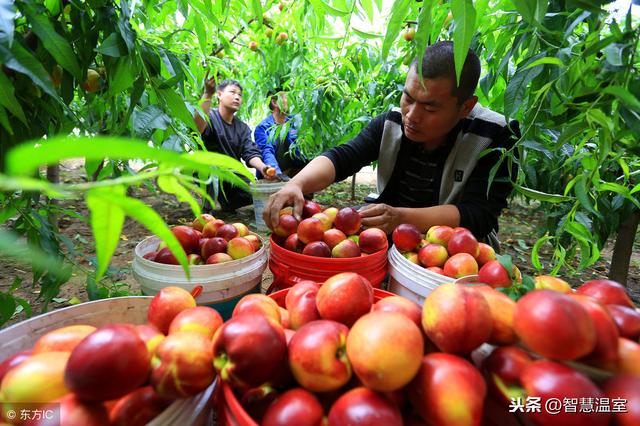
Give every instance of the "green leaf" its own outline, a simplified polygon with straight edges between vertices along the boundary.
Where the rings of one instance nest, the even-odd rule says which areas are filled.
[[[586,113],[587,120],[592,124],[596,124],[612,133],[614,132],[614,124],[612,119],[608,117],[602,110],[598,109],[589,109]]]
[[[206,55],[208,51],[207,33],[206,28],[200,16],[195,14],[194,19],[194,26],[196,34],[198,38],[199,46],[203,54]]]
[[[113,71],[109,76],[109,94],[115,95],[131,87],[136,76],[134,75],[135,71],[134,65],[130,57],[122,57],[117,59],[114,66]]]
[[[123,185],[106,188],[94,188],[87,192],[86,199],[87,206],[91,214],[91,224],[95,241],[96,253],[96,258],[98,266],[96,270],[96,281],[100,281],[106,270],[114,253],[117,248],[125,217],[123,209],[119,206],[111,203],[100,196],[105,193],[122,196],[126,195],[126,189]]]
[[[504,112],[508,117],[512,117],[519,108],[523,100],[527,94],[527,89],[530,82],[542,72],[543,67],[539,66],[532,68],[528,68],[529,63],[535,62],[541,54],[532,58],[516,70],[515,74],[510,78],[504,95]]]
[[[254,17],[259,20],[261,20],[263,11],[262,10],[262,6],[260,0],[251,0],[251,6],[253,17]]]
[[[544,19],[548,5],[548,0],[513,0],[514,6],[515,4],[517,10],[526,21],[531,24],[534,25],[541,23]]]
[[[3,106],[23,123],[26,125],[27,121],[20,103],[19,103],[14,94],[14,87],[12,81],[8,79],[4,72],[0,72],[0,105]]]
[[[553,203],[559,203],[573,200],[572,197],[556,194],[551,194],[540,191],[535,190],[528,188],[522,186],[514,183],[513,185],[516,190],[526,197],[540,201],[543,201]]]
[[[496,255],[496,259],[505,269],[509,275],[510,278],[512,282],[514,281],[515,277],[515,275],[513,271],[513,264],[512,257],[509,255]]]
[[[539,256],[539,251],[543,244],[553,239],[550,235],[545,235],[537,240],[532,248],[531,256],[531,260],[532,264],[536,269],[539,273],[541,271],[542,267]]]
[[[574,187],[574,191],[579,202],[581,206],[591,213],[601,218],[602,218],[602,215],[596,211],[590,198],[589,192],[586,185],[587,177],[582,174],[576,181],[576,183]]]
[[[14,132],[9,120],[9,118],[5,108],[0,105],[0,123],[7,131],[10,135],[14,135]]]
[[[77,56],[69,43],[66,39],[56,32],[53,26],[49,21],[46,15],[38,12],[42,12],[41,8],[27,6],[28,12],[27,16],[33,31],[38,37],[46,49],[60,65],[70,73],[77,79],[82,78],[82,71],[77,60]],[[29,3],[24,4],[29,6]]]
[[[127,55],[127,50],[126,46],[119,33],[113,32],[105,39],[102,42],[95,50],[97,52],[107,56],[114,57],[121,57]]]
[[[362,8],[365,12],[369,20],[369,22],[373,22],[374,17],[374,13],[373,4],[371,0],[358,0],[358,1]]]
[[[62,268],[60,259],[50,254],[35,246],[26,243],[20,239],[17,235],[12,232],[0,229],[0,258],[9,259],[23,265],[29,265],[42,271],[46,271],[54,276],[60,276],[67,272]]]
[[[384,38],[382,46],[382,59],[386,60],[392,45],[398,36],[403,25],[404,20],[407,15],[412,0],[395,0],[395,1],[391,9],[391,13],[388,26],[387,27],[387,31]]]
[[[418,19],[418,23],[415,36],[416,49],[418,53],[418,59],[423,56],[429,41],[431,29],[432,15],[432,11],[435,0],[426,0],[421,9]],[[417,67],[418,75],[422,77],[422,60],[417,60]]]
[[[114,204],[125,212],[127,216],[131,217],[143,225],[150,231],[167,243],[167,246],[183,267],[188,278],[190,276],[187,259],[187,257],[178,240],[157,212],[140,200],[107,192],[102,192],[99,196],[106,202]]]
[[[149,147],[145,142],[133,139],[105,136],[87,137],[57,136],[44,141],[40,139],[18,145],[9,151],[6,158],[6,172],[10,175],[31,175],[40,165],[56,163],[64,159],[82,157],[86,160],[97,160],[105,158],[126,160],[131,159],[143,159],[161,162],[178,167],[184,167],[207,175],[213,171],[211,166],[221,165],[234,172],[250,177],[251,173],[239,161],[221,154],[198,152],[193,155],[187,154],[179,154],[166,150]]]
[[[640,101],[631,93],[625,88],[621,86],[608,86],[603,89],[602,92],[603,93],[612,95],[616,97],[624,104],[631,109],[636,111],[640,111]]]
[[[4,324],[11,319],[16,310],[16,302],[13,296],[7,293],[0,292],[0,325]]]
[[[382,34],[378,34],[369,32],[362,31],[352,26],[351,28],[354,33],[360,37],[366,39],[373,39],[382,38],[383,36]]]
[[[476,12],[474,8],[472,0],[451,0],[451,9],[455,23],[453,34],[454,48],[454,57],[457,83],[459,84],[462,70],[465,60],[467,56],[476,27]]]
[[[16,42],[12,46],[10,51],[5,45],[0,44],[0,63],[3,62],[6,67],[26,75],[38,86],[59,103],[66,106],[56,92],[51,79],[48,73],[39,61],[35,58],[31,52],[24,48],[21,44]]]
[[[178,179],[174,176],[165,176],[167,175],[158,177],[157,182],[159,188],[166,193],[174,194],[179,202],[187,202],[190,206],[192,210],[196,215],[200,214],[200,206],[198,202],[185,187],[181,185]]]
[[[562,67],[564,67],[564,63],[559,59],[554,57],[544,57],[535,61],[528,65],[524,68],[525,70],[540,65],[548,64],[549,65],[554,65]]]
[[[196,132],[198,131],[193,117],[187,107],[184,100],[180,95],[176,93],[174,88],[169,88],[163,89],[157,88],[156,92],[165,102],[167,107],[172,114],[183,122],[187,126]]]
[[[13,45],[14,33],[14,21],[16,13],[14,5],[14,0],[0,0],[0,44],[5,44],[9,46]]]

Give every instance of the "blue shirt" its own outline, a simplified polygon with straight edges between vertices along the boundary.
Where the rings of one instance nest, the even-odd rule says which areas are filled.
[[[289,148],[294,147],[293,154],[299,157],[300,155],[295,146],[297,139],[297,131],[291,121],[291,117],[287,117],[286,122],[290,122],[290,127],[285,139],[282,139],[282,134],[276,141],[276,131],[278,127],[272,113],[258,124],[254,131],[254,139],[262,154],[262,158],[264,163],[276,169],[277,174],[282,173],[276,158],[277,146],[284,141]]]

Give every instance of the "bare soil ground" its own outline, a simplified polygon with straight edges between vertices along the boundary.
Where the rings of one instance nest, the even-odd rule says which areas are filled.
[[[78,251],[83,254],[82,267],[75,269],[71,280],[62,286],[58,297],[48,308],[53,309],[68,306],[71,301],[88,301],[86,286],[86,272],[90,267],[90,262],[94,254],[93,239],[90,227],[86,220],[88,213],[84,201],[64,202],[64,207],[80,213],[83,219],[64,216],[59,219],[60,231],[76,243]],[[515,264],[525,273],[534,274],[530,259],[531,250],[536,239],[536,228],[543,215],[518,202],[512,202],[511,208],[503,213],[500,219],[500,237],[503,243],[504,252],[512,256]],[[110,287],[139,295],[140,289],[131,272],[131,266],[135,245],[151,233],[146,228],[131,219],[127,219],[110,270]],[[187,204],[178,202],[173,196],[140,187],[131,194],[154,208],[171,225],[190,223],[193,215]],[[315,200],[326,206],[340,207],[361,204],[363,197],[375,190],[374,179],[370,173],[359,177],[355,197],[351,199],[351,184],[350,180],[333,185],[324,191],[315,194]],[[32,276],[27,267],[0,260],[0,291],[7,291],[17,277],[23,280],[22,285],[14,294],[30,302],[34,315],[42,311],[42,302],[39,296],[39,287],[32,284]],[[594,265],[573,276],[564,278],[574,286],[593,278],[606,278],[611,260],[611,247],[606,247],[602,253],[602,258]],[[629,272],[628,285],[636,302],[640,302],[640,232],[637,236]],[[255,223],[253,207],[248,206],[231,213],[215,212],[215,216],[227,221],[240,222],[251,225]],[[61,167],[61,181],[76,182],[86,179],[83,167],[77,162],[66,162]],[[263,278],[263,289],[271,283],[272,276],[267,268]],[[19,313],[6,325],[25,319],[25,313]],[[542,253],[541,261],[548,265],[550,259],[549,254]]]

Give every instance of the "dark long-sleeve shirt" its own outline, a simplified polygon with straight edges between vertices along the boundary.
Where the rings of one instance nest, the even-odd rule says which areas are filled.
[[[240,120],[236,117],[234,117],[232,124],[225,122],[220,115],[218,109],[211,109],[209,116],[211,123],[207,126],[202,134],[202,138],[205,146],[209,151],[222,153],[238,160],[242,159],[248,164],[249,160],[255,157],[261,157],[261,151],[251,138],[251,131],[248,125]]]
[[[517,122],[513,122],[507,127],[477,119],[463,119],[449,134],[444,144],[432,151],[425,150],[421,144],[409,140],[403,133],[400,147],[393,172],[386,186],[376,202],[383,203],[396,207],[406,207],[415,208],[435,206],[439,204],[441,179],[445,162],[459,133],[471,131],[476,134],[493,139],[488,148],[512,148],[518,133]],[[460,225],[469,229],[479,238],[483,238],[493,230],[498,230],[498,217],[507,204],[506,200],[512,189],[509,179],[508,165],[504,162],[499,167],[488,193],[487,188],[491,170],[498,161],[500,153],[492,152],[479,159],[469,178],[459,199],[453,203],[460,211]],[[401,125],[401,116],[399,112],[393,111],[377,116],[352,140],[322,154],[331,160],[336,170],[336,181],[343,180],[378,159],[385,121],[390,120]]]

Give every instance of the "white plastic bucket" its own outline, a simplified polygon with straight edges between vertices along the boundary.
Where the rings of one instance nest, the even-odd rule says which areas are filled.
[[[265,205],[270,195],[280,190],[285,184],[285,182],[270,182],[263,180],[258,180],[252,187],[252,191],[256,228],[260,232],[265,232],[269,230],[262,217]]]
[[[61,327],[80,324],[91,325],[97,327],[113,323],[145,324],[147,309],[152,298],[143,296],[132,296],[99,300],[68,307],[37,316],[13,325],[0,331],[0,362],[14,353],[31,349],[39,337],[48,332]],[[217,379],[206,390],[195,396],[175,401],[148,424],[155,426],[168,426],[177,424],[186,425],[212,425],[212,411],[210,402],[217,384]]]
[[[261,289],[262,275],[267,265],[268,256],[267,249],[264,244],[257,252],[244,258],[219,264],[191,265],[190,270],[191,276],[189,280],[181,266],[158,263],[142,258],[145,254],[156,250],[160,240],[154,236],[145,239],[136,246],[132,268],[134,276],[141,286],[144,295],[154,295],[163,288],[169,286],[178,286],[190,292],[195,286],[202,285],[202,292],[197,298],[198,304],[213,307],[226,319],[230,317],[234,307],[238,300],[248,293],[259,293]]]
[[[454,279],[436,273],[411,262],[402,255],[393,244],[388,255],[389,263],[389,270],[390,278],[388,287],[389,291],[412,300],[421,305],[426,297],[441,284],[453,282]]]

